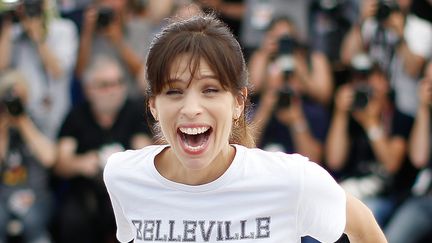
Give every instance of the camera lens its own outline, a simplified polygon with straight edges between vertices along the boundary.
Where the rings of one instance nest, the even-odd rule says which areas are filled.
[[[20,97],[15,95],[12,90],[8,90],[4,96],[3,95],[2,101],[10,114],[14,116],[16,116],[20,115],[24,113],[24,108],[22,103]]]
[[[355,87],[354,94],[354,99],[352,105],[352,110],[363,110],[368,104],[369,100],[372,95],[372,90],[370,86],[366,84],[362,84]]]
[[[105,28],[106,27],[113,21],[114,17],[114,12],[112,8],[104,6],[103,6],[99,8],[98,13],[97,23],[97,27],[101,28]]]
[[[294,91],[287,85],[285,85],[279,92],[279,98],[277,102],[277,108],[286,108],[290,106],[291,104],[292,97],[294,96]]]
[[[37,17],[41,16],[43,11],[43,6],[42,8],[43,3],[42,0],[25,0],[24,3],[24,11],[27,17]]]

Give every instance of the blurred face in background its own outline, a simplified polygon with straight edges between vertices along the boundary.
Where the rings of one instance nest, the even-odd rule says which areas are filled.
[[[107,6],[112,8],[115,12],[119,13],[126,9],[127,1],[128,0],[100,0],[99,3],[100,4],[104,6]]]
[[[382,71],[378,70],[373,70],[369,75],[367,80],[373,91],[373,96],[378,99],[382,99],[387,98],[390,91],[389,81],[388,80],[386,76]]]
[[[398,0],[396,1],[399,7],[402,11],[403,12],[408,12],[410,9],[412,2],[412,0]]]
[[[126,85],[124,82],[122,72],[118,66],[112,63],[111,63],[101,67],[97,68],[92,74],[85,84],[85,90],[86,96],[92,107],[95,112],[107,114],[117,113],[123,105],[127,95],[127,90]]]

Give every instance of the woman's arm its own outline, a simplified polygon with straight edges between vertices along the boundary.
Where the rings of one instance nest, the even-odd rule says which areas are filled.
[[[383,233],[375,219],[372,213],[362,202],[351,195],[347,194],[347,218],[345,232],[348,236],[351,243],[361,242],[364,243],[383,243],[387,242],[387,241]]]

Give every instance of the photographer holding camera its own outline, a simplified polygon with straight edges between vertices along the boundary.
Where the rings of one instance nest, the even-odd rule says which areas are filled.
[[[403,112],[414,117],[417,105],[417,100],[412,98],[416,93],[416,86],[426,59],[432,56],[432,27],[430,23],[414,15],[410,11],[412,0],[366,0],[362,2],[360,18],[358,24],[353,25],[350,31],[345,38],[342,48],[341,57],[343,62],[348,65],[351,59],[357,54],[363,52],[368,52],[373,59],[380,64],[384,71],[389,75],[391,86],[395,91],[396,105]]]
[[[20,233],[24,242],[50,242],[50,237],[48,233],[48,228],[53,204],[52,197],[48,184],[48,169],[55,163],[55,146],[52,141],[42,134],[32,121],[25,109],[28,98],[28,87],[22,74],[16,71],[6,71],[0,78],[0,192],[0,242],[6,242],[7,235],[13,233]],[[10,228],[12,222],[20,228]]]
[[[71,21],[57,17],[55,7],[49,0],[21,0],[9,10],[15,18],[10,15],[3,18],[0,36],[0,72],[10,68],[18,69],[25,75],[29,88],[29,112],[42,132],[53,139],[70,105],[70,96],[69,92],[71,72],[75,61],[77,42],[77,35],[76,28]]]
[[[274,19],[267,32],[264,41],[259,49],[254,53],[250,62],[250,77],[253,93],[259,96],[259,101],[251,101],[258,104],[255,110],[253,119],[256,125],[261,131],[256,130],[259,147],[270,150],[277,150],[289,153],[294,152],[299,152],[306,155],[314,161],[322,161],[322,141],[324,140],[328,122],[328,113],[323,104],[330,98],[332,82],[328,63],[323,53],[311,53],[311,69],[309,69],[305,51],[296,40],[295,27],[291,20],[285,17]]]
[[[120,62],[123,70],[128,88],[128,93],[133,97],[138,97],[142,96],[143,91],[137,82],[142,74],[145,60],[152,36],[152,24],[145,17],[136,18],[137,14],[131,14],[138,9],[128,9],[127,1],[107,0],[99,0],[85,10],[77,60],[75,72],[78,79],[82,80],[84,71],[88,64],[92,62],[96,56],[101,54],[111,56]],[[142,12],[148,7],[146,1],[142,1]],[[139,1],[128,1],[130,2],[141,2]]]
[[[109,156],[113,153],[132,148],[136,149],[152,143],[149,129],[144,122],[140,122],[145,114],[141,102],[130,101],[127,97],[127,88],[121,67],[116,60],[106,56],[97,56],[85,72],[83,85],[86,98],[86,102],[76,106],[68,114],[60,130],[57,149],[58,161],[55,167],[55,171],[61,182],[66,182],[68,186],[67,191],[62,190],[63,194],[59,208],[57,222],[58,242],[66,243],[79,242],[85,243],[102,242],[111,242],[115,237],[115,226],[114,217],[110,201],[102,179],[102,171]]]
[[[373,212],[379,224],[383,226],[396,206],[407,197],[415,176],[416,172],[409,162],[407,142],[412,124],[412,118],[402,113],[394,106],[391,96],[390,85],[386,74],[379,65],[375,64],[365,55],[357,55],[352,62],[352,72],[350,80],[338,89],[335,96],[335,106],[327,137],[325,149],[327,168],[334,173],[341,185],[346,190],[361,199]]]
[[[409,151],[411,160],[414,166],[422,170],[419,175],[413,190],[413,196],[399,207],[385,229],[386,235],[391,243],[421,243],[431,239],[432,235],[432,183],[431,142],[432,132],[431,128],[432,84],[432,61],[430,61],[426,69],[425,74],[419,86],[418,91],[419,106],[410,138],[409,145]]]

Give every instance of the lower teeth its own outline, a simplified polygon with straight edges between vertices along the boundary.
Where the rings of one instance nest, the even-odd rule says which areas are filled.
[[[188,149],[192,151],[197,151],[201,150],[204,146],[204,144],[194,147],[187,144],[185,144],[187,148]]]

